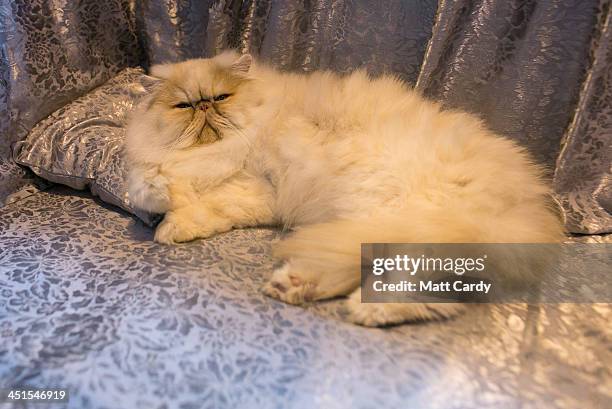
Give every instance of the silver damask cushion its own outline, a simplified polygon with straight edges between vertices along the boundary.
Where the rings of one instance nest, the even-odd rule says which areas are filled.
[[[38,123],[23,141],[17,142],[13,148],[14,159],[19,164],[27,166],[40,176],[50,181],[63,184],[79,190],[89,188],[93,194],[98,196],[104,201],[120,207],[142,219],[146,224],[154,224],[159,217],[136,209],[131,206],[126,187],[126,169],[122,152],[127,117],[133,106],[157,84],[157,80],[146,75],[141,68],[127,68],[102,85],[53,113]]]

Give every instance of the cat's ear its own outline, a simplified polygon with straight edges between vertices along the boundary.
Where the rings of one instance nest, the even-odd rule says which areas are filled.
[[[162,79],[168,79],[171,77],[173,70],[173,64],[158,64],[150,67],[149,74],[154,77],[156,77]]]
[[[244,75],[247,74],[251,66],[253,58],[250,54],[244,54],[232,63],[231,68],[236,73]]]

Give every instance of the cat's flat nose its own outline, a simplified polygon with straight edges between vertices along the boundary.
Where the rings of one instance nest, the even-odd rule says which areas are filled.
[[[204,111],[208,110],[210,107],[211,103],[207,101],[201,101],[199,105],[199,109],[203,110]]]

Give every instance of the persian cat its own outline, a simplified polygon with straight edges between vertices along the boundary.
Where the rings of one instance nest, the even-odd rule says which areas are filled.
[[[328,72],[301,74],[279,72],[246,56],[228,50],[215,57],[151,67],[151,75],[163,80],[157,90],[136,109],[129,123],[125,149],[129,166],[129,198],[138,208],[166,214],[155,233],[155,240],[161,243],[176,243],[207,237],[239,227],[280,224],[294,231],[275,246],[275,256],[285,261],[264,287],[266,295],[294,304],[346,295],[351,320],[364,325],[380,325],[453,316],[462,308],[456,304],[386,304],[360,303],[360,243],[367,242],[454,242],[509,243],[558,242],[562,236],[560,220],[549,204],[547,188],[541,177],[541,170],[520,146],[489,131],[477,118],[465,113],[441,109],[440,105],[426,100],[396,77],[385,75],[374,78],[359,70],[344,76]]]

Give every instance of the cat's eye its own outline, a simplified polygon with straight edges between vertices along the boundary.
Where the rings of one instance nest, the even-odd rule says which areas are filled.
[[[187,108],[191,108],[192,107],[191,104],[182,102],[184,103],[179,103],[173,106],[176,108],[183,109]]]
[[[220,101],[224,100],[230,96],[230,94],[222,94],[214,97],[214,101]]]

